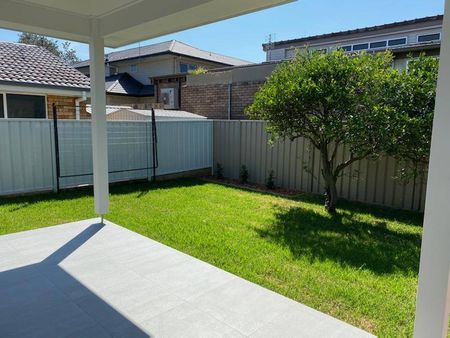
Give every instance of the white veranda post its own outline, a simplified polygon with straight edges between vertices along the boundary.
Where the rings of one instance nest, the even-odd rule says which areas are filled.
[[[106,107],[105,78],[104,53],[104,39],[99,33],[98,21],[92,18],[91,27],[91,36],[89,44],[90,60],[91,101],[92,105],[92,139],[93,161],[93,175],[94,191],[95,209],[97,214],[103,217],[108,212],[109,202],[108,169],[107,138]]]
[[[439,74],[433,130],[425,210],[424,227],[420,264],[419,283],[414,334],[416,338],[439,338],[447,336],[450,301],[450,102],[449,98],[450,92],[450,0],[446,0],[440,60]]]

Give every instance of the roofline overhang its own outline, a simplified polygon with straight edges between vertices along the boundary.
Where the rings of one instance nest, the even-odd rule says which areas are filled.
[[[35,93],[66,96],[82,96],[85,94],[89,96],[90,88],[69,87],[63,86],[43,85],[27,83],[20,82],[8,81],[0,80],[0,91],[11,91],[18,92]]]
[[[354,29],[345,31],[335,32],[292,39],[277,41],[272,43],[272,47],[282,47],[287,45],[312,42],[346,36],[350,37],[354,35],[362,34],[367,33],[374,33],[399,27],[404,26],[412,26],[420,24],[438,22],[442,25],[443,15],[437,15],[433,16],[410,20],[369,27]],[[269,51],[269,44],[265,42],[262,46],[264,52]]]
[[[183,57],[187,57],[193,59],[214,63],[223,66],[234,66],[234,65],[227,63],[210,60],[204,58],[193,56],[186,54],[169,51],[165,51],[167,52],[162,52],[151,54],[132,57],[125,58],[117,60],[111,61],[105,61],[105,65],[108,64],[113,65],[118,62],[134,60],[154,57],[166,55],[170,55]],[[79,66],[74,65],[72,66],[76,69],[86,68],[89,68],[89,62],[87,65]],[[243,62],[247,62],[248,61],[242,60]],[[254,64],[250,62],[249,62],[249,64]]]

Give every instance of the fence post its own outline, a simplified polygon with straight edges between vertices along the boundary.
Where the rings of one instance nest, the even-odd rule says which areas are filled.
[[[60,168],[59,147],[58,126],[57,110],[56,105],[55,103],[52,104],[53,120],[54,138],[55,154],[56,174],[56,193],[59,193],[60,189]]]

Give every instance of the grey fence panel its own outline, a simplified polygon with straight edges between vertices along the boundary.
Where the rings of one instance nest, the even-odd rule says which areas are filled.
[[[321,162],[319,150],[314,149],[310,141],[300,138],[293,141],[287,140],[279,140],[270,145],[268,143],[269,136],[265,131],[265,123],[261,121],[214,121],[214,164],[220,163],[224,168],[224,175],[229,178],[238,179],[240,166],[244,165],[248,168],[250,181],[264,185],[271,170],[274,170],[277,185],[284,188],[295,189],[302,191],[322,194],[324,190],[321,174]],[[338,179],[337,186],[340,196],[345,199],[409,210],[423,210],[425,201],[426,183],[426,178],[418,178],[415,182],[403,183],[396,178],[399,165],[394,158],[384,157],[375,161],[367,159],[353,163]],[[348,150],[343,147],[339,147],[336,157],[342,160],[348,157]]]
[[[49,120],[14,120],[0,120],[0,195],[5,195],[29,192],[51,190],[56,188],[56,169],[53,136],[53,122]],[[212,167],[212,121],[182,121],[164,121],[157,122],[159,165],[156,175],[163,175]],[[141,121],[112,121],[107,123],[108,135],[109,181],[114,182],[150,178],[152,173],[148,168],[153,166],[152,160],[151,123]],[[61,188],[83,185],[92,183],[92,154],[91,121],[59,120],[58,125],[59,152],[61,175],[60,184]]]
[[[53,186],[54,171],[52,159],[53,145],[51,136],[52,126],[50,122],[46,120],[0,120],[0,195],[15,194],[37,191],[51,190]]]
[[[159,166],[157,170],[157,175],[163,175],[212,167],[212,121],[161,121],[157,122],[158,136],[158,152]]]

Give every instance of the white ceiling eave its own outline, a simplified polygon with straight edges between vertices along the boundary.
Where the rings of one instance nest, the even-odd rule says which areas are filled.
[[[99,26],[100,33],[104,38],[105,46],[113,48],[202,25],[290,2],[295,0],[168,0],[164,1],[148,0],[116,0],[112,1],[100,0],[79,0],[75,2],[78,6],[75,11],[74,0],[0,0],[0,26],[9,29],[32,32],[54,37],[88,43],[90,38],[91,19],[96,19]]]

